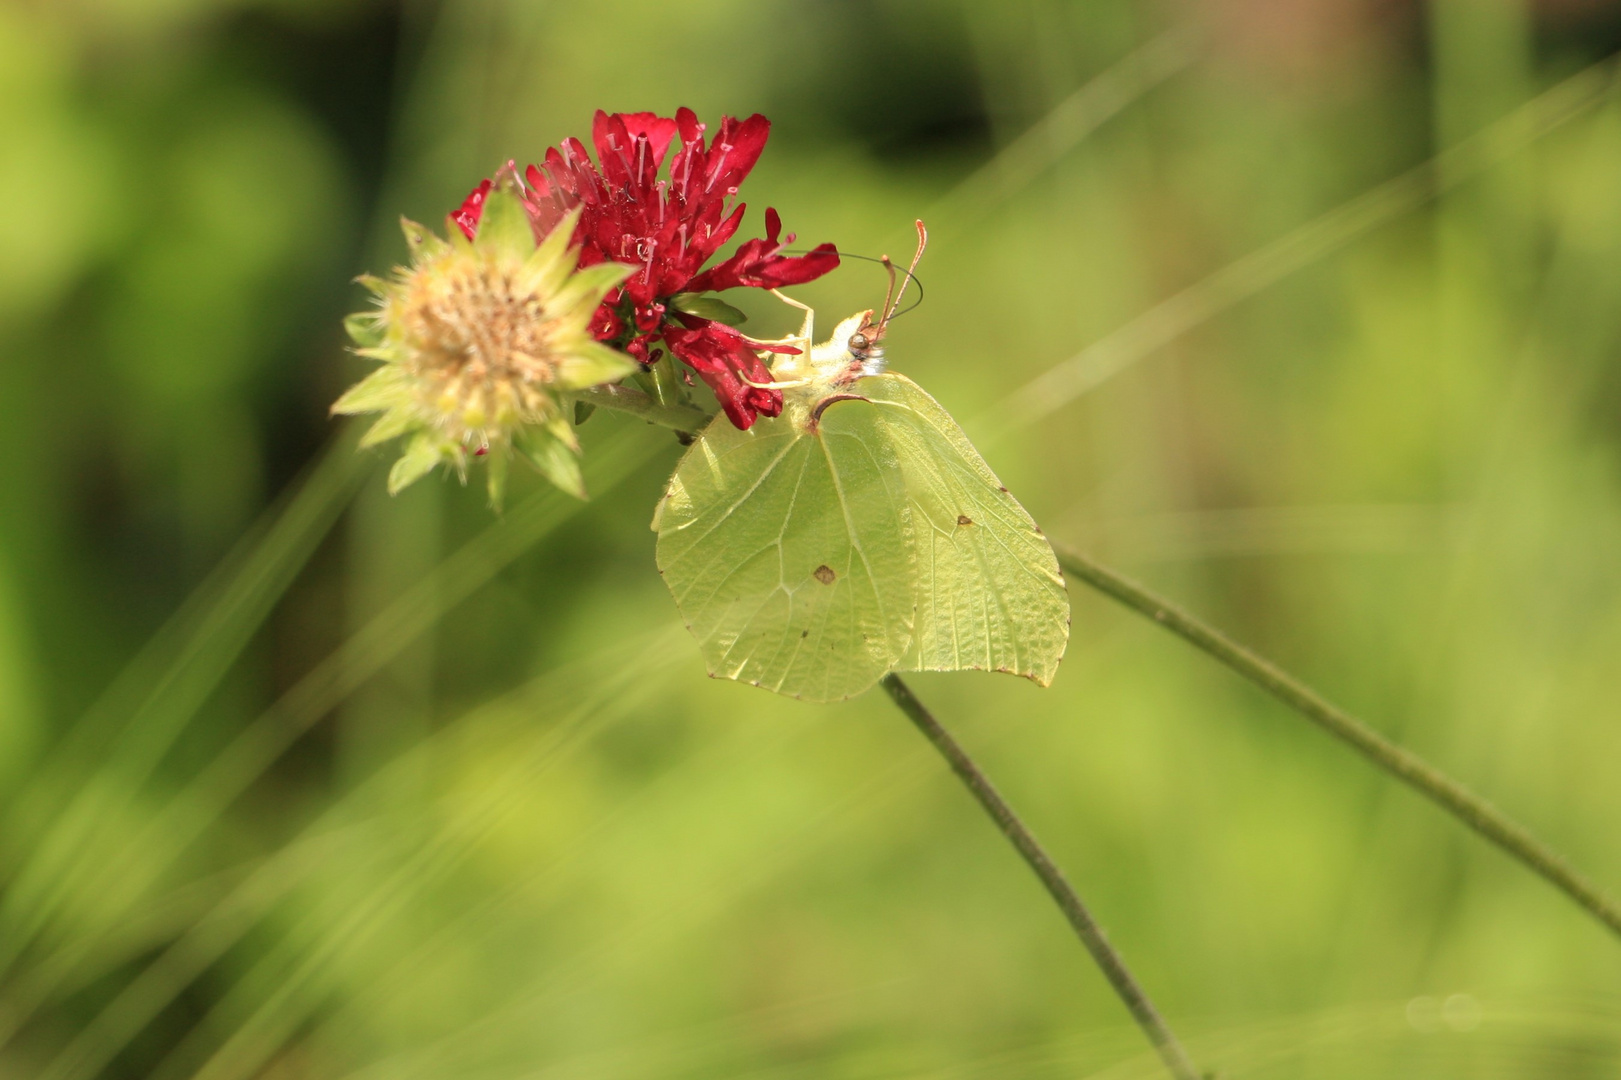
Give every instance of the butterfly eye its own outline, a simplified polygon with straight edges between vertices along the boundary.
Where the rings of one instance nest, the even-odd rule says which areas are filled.
[[[857,331],[849,340],[848,347],[853,352],[867,349],[870,343],[866,335]]]

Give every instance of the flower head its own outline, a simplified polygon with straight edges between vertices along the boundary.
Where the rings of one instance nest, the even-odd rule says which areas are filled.
[[[596,114],[593,126],[596,164],[580,141],[572,138],[547,151],[544,162],[525,169],[525,205],[537,236],[550,232],[565,215],[577,208],[581,266],[618,260],[636,267],[623,284],[605,297],[590,326],[596,339],[614,343],[646,366],[657,362],[660,342],[700,375],[736,427],[747,429],[759,413],[777,416],[783,407],[780,392],[748,385],[772,380],[757,351],[762,347],[732,328],[742,313],[701,293],[740,287],[772,288],[809,282],[835,268],[840,260],[833,245],[823,244],[801,257],[782,254],[794,236],[780,237],[782,222],[774,210],[766,211],[767,238],[745,241],[730,258],[705,271],[703,267],[738,231],[746,206],[733,200],[769,139],[769,120],[757,114],[741,121],[726,116],[710,142],[692,110],[681,108],[673,119],[649,113]],[[480,185],[457,214],[456,221],[469,237],[478,229],[486,187]]]
[[[635,268],[604,260],[577,270],[581,249],[570,246],[579,211],[565,213],[537,245],[515,173],[503,172],[493,184],[487,180],[449,220],[448,241],[409,221],[402,223],[413,253],[412,266],[398,269],[392,280],[361,279],[379,297],[377,309],[349,317],[347,325],[362,354],[384,364],[335,403],[333,413],[383,413],[361,441],[367,447],[404,434],[412,436],[389,476],[389,490],[396,493],[444,461],[464,476],[470,455],[487,459],[491,502],[500,502],[509,455],[516,449],[561,488],[583,497],[576,438],[557,394],[623,378],[638,368],[628,356],[595,340],[589,327],[600,302]],[[463,223],[471,214],[477,232]]]

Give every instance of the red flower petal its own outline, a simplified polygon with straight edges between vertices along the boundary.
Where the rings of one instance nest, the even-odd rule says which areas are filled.
[[[487,178],[481,182],[467,197],[458,210],[449,215],[469,240],[475,238],[483,207],[493,182]]]
[[[766,214],[767,235],[766,239],[744,242],[730,259],[692,278],[685,288],[692,292],[719,291],[737,287],[775,288],[807,282],[828,273],[839,265],[839,257],[833,244],[822,244],[804,256],[790,257],[780,255],[780,218],[774,208],[768,208]]]
[[[682,321],[686,326],[665,328],[664,337],[672,352],[688,363],[711,389],[731,422],[740,430],[747,430],[761,414],[772,417],[780,415],[784,403],[780,391],[749,385],[744,381],[762,383],[771,381],[771,374],[754,350],[736,330],[708,320],[683,315]]]
[[[762,114],[755,114],[740,122],[728,117],[723,117],[721,128],[711,145],[709,166],[706,181],[708,193],[736,194],[741,183],[757,162],[769,137],[770,123]]]
[[[675,119],[675,123],[683,143],[689,143],[700,138],[706,127],[698,121],[694,112],[685,106],[678,108]]]
[[[661,117],[651,112],[639,112],[637,113],[619,114],[628,132],[634,137],[648,139],[656,167],[662,164],[669,145],[677,132],[677,123],[674,119]]]
[[[579,201],[578,197],[533,164],[525,169],[524,177],[527,188],[525,204],[537,242],[544,239]]]

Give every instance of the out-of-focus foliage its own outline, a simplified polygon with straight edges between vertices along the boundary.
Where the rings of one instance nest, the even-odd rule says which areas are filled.
[[[600,413],[583,427],[589,505],[517,476],[503,517],[451,481],[384,496],[381,456],[355,455],[325,408],[365,367],[343,352],[340,316],[365,302],[350,277],[403,259],[396,218],[436,221],[497,164],[587,132],[593,108],[766,112],[777,127],[746,195],[754,236],[769,203],[804,240],[869,255],[908,250],[912,218],[930,222],[926,304],[893,327],[889,358],[949,408],[1051,537],[1088,546],[1265,651],[1521,816],[1611,888],[1621,888],[1621,723],[1614,672],[1621,631],[1621,102],[1604,96],[1555,128],[1502,142],[1503,117],[1621,44],[1621,10],[1596,1],[1011,0],[551,4],[529,0],[10,0],[0,18],[0,1076],[70,1078],[788,1077],[1156,1075],[1154,1061],[1043,895],[922,742],[878,695],[821,708],[710,680],[654,569],[649,513],[680,448],[665,434]],[[970,744],[1080,887],[1201,1063],[1230,1077],[1610,1076],[1621,1061],[1621,945],[1494,851],[1153,627],[1075,589],[1074,639],[1052,690],[988,676],[917,677],[916,690]],[[1246,255],[1315,236],[1308,223],[1481,131],[1494,147],[1438,199],[1370,219],[1279,276]],[[831,321],[881,297],[882,274],[858,261],[800,293]],[[1021,389],[1100,340],[1083,370],[1115,373],[1072,399]],[[769,300],[749,308],[761,336],[796,324]],[[1206,308],[1155,306],[1193,286]]]

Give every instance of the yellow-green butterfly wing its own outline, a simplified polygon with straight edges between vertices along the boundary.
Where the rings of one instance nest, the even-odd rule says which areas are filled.
[[[840,700],[862,692],[893,668],[909,646],[915,605],[907,502],[900,470],[872,405],[856,402],[829,415],[812,435],[786,419],[762,419],[748,431],[737,431],[723,415],[710,423],[689,448],[672,477],[655,516],[658,567],[699,644],[711,675],[751,683],[786,695],[816,701]]]
[[[1067,646],[1071,613],[1065,583],[1050,544],[1025,509],[1009,494],[952,418],[932,397],[903,375],[888,373],[860,379],[854,390],[876,407],[884,432],[900,464],[909,503],[917,609],[910,650],[895,669],[905,671],[946,671],[972,669],[1012,673],[1049,685]],[[828,410],[829,417],[846,406],[840,402]]]
[[[722,416],[711,422],[684,454],[656,511],[657,563],[714,676],[740,680],[807,700],[838,700],[862,692],[889,671],[985,670],[1017,674],[1048,685],[1069,640],[1069,603],[1052,547],[943,408],[918,386],[897,373],[868,374],[844,344],[866,321],[862,314],[840,324],[829,343],[810,349],[810,317],[791,357],[782,357],[775,370],[787,390],[784,413],[739,432]]]

